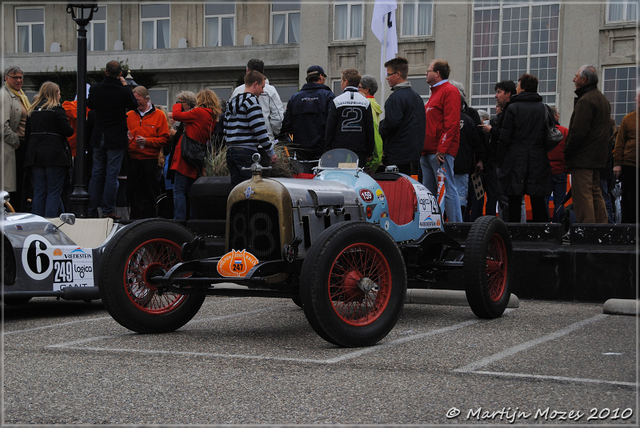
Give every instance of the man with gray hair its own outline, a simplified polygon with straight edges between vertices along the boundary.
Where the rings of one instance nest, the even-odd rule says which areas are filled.
[[[4,91],[2,91],[3,113],[3,162],[4,190],[11,193],[11,204],[17,211],[21,209],[22,195],[24,184],[23,166],[26,152],[26,146],[24,141],[27,112],[30,106],[30,102],[22,89],[24,78],[22,68],[15,66],[9,66],[4,73]]]
[[[574,101],[574,110],[571,116],[568,134],[564,152],[565,156],[566,166],[571,170],[573,206],[577,223],[608,223],[608,216],[600,185],[600,170],[606,167],[608,156],[608,141],[611,135],[610,112],[610,104],[606,97],[597,89],[598,78],[596,68],[590,65],[584,65],[577,71],[573,80],[577,97]]]

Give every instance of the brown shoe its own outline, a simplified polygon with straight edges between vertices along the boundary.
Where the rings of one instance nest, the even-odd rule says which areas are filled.
[[[114,213],[109,213],[111,214],[106,214],[102,215],[102,218],[110,218],[114,220],[120,220],[121,218],[122,217],[118,216]]]

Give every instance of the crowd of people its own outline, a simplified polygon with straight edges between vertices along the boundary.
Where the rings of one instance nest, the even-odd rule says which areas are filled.
[[[335,94],[326,84],[327,75],[319,64],[307,68],[306,83],[288,101],[285,109],[276,89],[268,83],[261,59],[248,61],[243,85],[237,86],[227,103],[210,90],[180,92],[170,112],[154,105],[145,86],[129,87],[116,60],[106,64],[104,81],[91,87],[87,96],[87,132],[84,151],[90,153],[89,216],[121,219],[116,210],[124,195],[130,219],[158,217],[157,197],[163,190],[172,193],[174,220],[195,218],[188,201],[190,188],[203,171],[203,165],[192,158],[215,138],[224,141],[227,165],[232,185],[249,178],[253,154],[259,152],[266,162],[276,162],[275,143],[286,138],[298,160],[314,161],[331,148],[348,148],[357,154],[362,168],[373,174],[393,165],[402,173],[414,175],[435,195],[445,189],[441,207],[449,222],[472,221],[482,215],[499,215],[508,222],[526,221],[525,196],[529,197],[532,222],[595,223],[615,222],[613,191],[616,179],[622,185],[621,222],[636,222],[636,110],[625,116],[618,129],[612,117],[609,102],[597,88],[598,78],[595,67],[586,64],[577,71],[573,80],[576,96],[568,128],[560,126],[558,108],[543,103],[536,76],[526,73],[515,82],[508,80],[495,83],[496,115],[468,106],[464,85],[450,79],[451,69],[446,60],[432,60],[425,76],[431,91],[426,105],[408,80],[409,62],[398,56],[384,64],[391,93],[382,107],[374,99],[379,86],[375,78],[352,68],[341,71],[341,94]],[[60,89],[54,82],[45,82],[31,102],[22,91],[24,76],[20,67],[11,66],[4,72],[4,189],[11,193],[14,208],[53,218],[68,208],[76,151],[76,103],[60,103]],[[549,128],[555,126],[564,137],[556,145],[549,143]],[[127,176],[126,192],[120,188],[123,176]],[[571,210],[564,208],[571,197]]]

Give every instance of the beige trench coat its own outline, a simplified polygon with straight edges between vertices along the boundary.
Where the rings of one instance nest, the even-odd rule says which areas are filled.
[[[16,176],[16,158],[15,151],[20,144],[18,136],[16,132],[18,128],[22,112],[22,106],[19,98],[8,89],[5,84],[2,91],[3,113],[3,122],[4,126],[3,137],[3,143],[4,161],[3,165],[4,181],[4,190],[10,192],[17,191]]]

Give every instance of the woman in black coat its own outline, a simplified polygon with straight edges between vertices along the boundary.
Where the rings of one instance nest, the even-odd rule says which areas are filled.
[[[552,187],[552,174],[546,150],[547,118],[548,114],[546,106],[542,102],[542,97],[537,93],[538,81],[536,77],[529,74],[525,74],[520,77],[516,90],[517,94],[511,97],[511,101],[507,104],[497,150],[497,162],[500,167],[500,173],[498,177],[502,188],[509,200],[509,220],[520,219],[522,197],[526,194],[530,196],[533,222],[549,222],[549,211],[544,198],[550,195]]]
[[[34,191],[32,213],[48,218],[57,217],[64,209],[61,197],[62,190],[71,164],[71,152],[66,138],[72,135],[74,131],[63,108],[60,104],[60,90],[57,84],[50,82],[44,82],[41,87],[28,112],[25,130],[25,140],[29,142],[24,168],[31,169]]]

